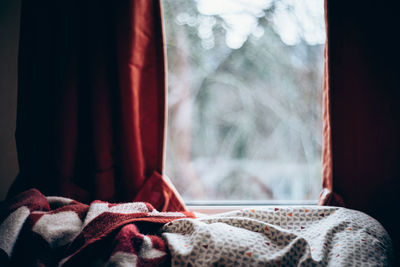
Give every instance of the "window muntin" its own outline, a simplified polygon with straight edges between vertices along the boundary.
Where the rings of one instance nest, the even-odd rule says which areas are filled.
[[[316,200],[319,194],[321,182],[322,105],[323,47],[325,40],[325,31],[323,15],[323,0],[292,1],[288,0],[163,0],[168,63],[168,125],[166,173],[186,200]]]

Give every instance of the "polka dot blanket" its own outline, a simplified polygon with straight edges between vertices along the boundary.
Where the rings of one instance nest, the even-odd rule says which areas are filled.
[[[390,266],[392,251],[391,241],[385,229],[374,219],[364,213],[343,208],[314,206],[312,207],[274,207],[268,208],[246,209],[192,219],[179,219],[166,224],[162,229],[162,237],[166,240],[172,259],[172,266]]]

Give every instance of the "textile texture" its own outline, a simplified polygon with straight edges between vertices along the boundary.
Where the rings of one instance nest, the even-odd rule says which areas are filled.
[[[171,252],[172,266],[390,266],[392,254],[391,240],[383,227],[374,219],[363,213],[343,208],[312,206],[314,207],[290,207],[247,209],[195,219],[183,219],[170,222],[163,227],[163,235]]]
[[[152,266],[169,265],[170,262],[165,243],[157,234],[160,227],[164,224],[179,218],[193,217],[193,213],[165,212],[158,212],[150,204],[142,202],[136,202],[116,204],[100,201],[94,201],[89,206],[71,199],[60,197],[46,197],[37,190],[33,189],[22,193],[6,203],[2,203],[0,222],[0,251],[1,257],[0,266],[141,266]]]
[[[20,172],[9,192],[10,197],[31,188],[37,188],[46,195],[56,195],[68,197],[86,203],[98,199],[113,202],[147,201],[160,211],[178,211],[185,210],[184,204],[179,195],[163,176],[164,146],[166,107],[165,56],[160,1],[136,0],[107,1],[103,0],[82,0],[60,1],[45,0],[37,2],[22,0],[18,64],[18,97],[16,131],[16,140]],[[153,199],[145,199],[151,195]]]
[[[102,201],[95,201],[88,205],[64,197],[45,197],[38,191],[33,189],[20,194],[11,201],[1,203],[0,230],[0,266],[168,266],[373,266],[390,266],[392,259],[392,250],[391,241],[386,231],[376,220],[361,212],[343,208],[310,206],[306,207],[278,207],[246,209],[208,216],[177,212],[158,212],[149,203],[137,202],[114,204]]]

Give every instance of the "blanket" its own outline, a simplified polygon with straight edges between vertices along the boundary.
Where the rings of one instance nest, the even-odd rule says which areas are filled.
[[[391,266],[392,248],[391,241],[386,231],[376,220],[361,212],[343,208],[314,206],[302,207],[297,206],[285,207],[274,207],[247,209],[193,219],[186,218],[170,222],[162,228],[163,236],[167,242],[171,254],[172,266]]]
[[[140,202],[113,204],[101,201],[95,201],[88,205],[64,197],[46,197],[36,190],[31,189],[0,205],[0,266],[151,266],[170,265],[170,260],[165,243],[159,236],[155,235],[163,224],[182,218],[194,218],[193,214],[189,212],[159,212],[147,203]]]
[[[390,266],[392,259],[392,244],[387,232],[377,221],[364,213],[343,208],[332,207],[304,206],[250,208],[214,215],[196,217],[191,212],[158,212],[149,203],[138,202],[114,204],[101,201],[95,201],[88,205],[64,197],[45,197],[39,191],[31,189],[0,205],[0,266],[171,266],[375,266]]]

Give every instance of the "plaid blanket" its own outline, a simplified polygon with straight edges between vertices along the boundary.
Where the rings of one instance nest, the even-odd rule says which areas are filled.
[[[114,204],[101,201],[95,201],[88,205],[64,197],[46,197],[36,190],[31,189],[6,202],[1,203],[0,226],[0,266],[151,266],[170,265],[170,258],[164,241],[157,234],[162,225],[177,219],[195,217],[191,212],[158,212],[150,204],[141,202]]]

